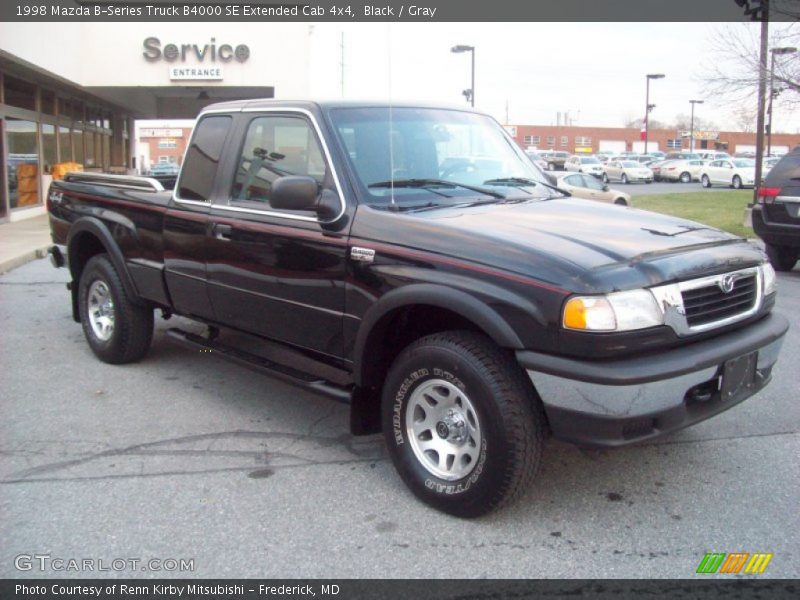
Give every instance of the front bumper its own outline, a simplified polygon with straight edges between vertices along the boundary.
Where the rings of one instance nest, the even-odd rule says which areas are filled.
[[[585,361],[524,351],[517,352],[517,360],[526,369],[542,400],[554,437],[585,446],[606,447],[620,446],[645,440],[683,428],[731,408],[757,392],[768,384],[788,326],[787,320],[780,315],[771,314],[757,322],[721,336],[680,347],[655,355],[608,361]],[[743,378],[740,385],[730,389],[723,384],[722,377],[726,362],[750,355],[755,363],[751,378]]]

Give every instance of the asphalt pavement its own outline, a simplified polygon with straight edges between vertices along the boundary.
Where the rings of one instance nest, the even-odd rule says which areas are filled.
[[[793,322],[769,388],[716,418],[652,443],[613,451],[589,451],[553,441],[547,443],[543,470],[528,495],[508,509],[471,522],[443,515],[418,502],[405,488],[386,457],[381,437],[350,437],[347,407],[170,341],[163,332],[176,321],[160,321],[150,354],[141,363],[114,367],[95,360],[71,316],[65,274],[40,259],[0,277],[0,408],[0,577],[174,576],[179,577],[525,577],[692,577],[705,552],[773,552],[766,577],[800,576],[800,484],[800,410],[796,360],[800,350],[800,269],[779,276],[780,293],[776,310]],[[99,572],[53,570],[53,559],[92,559],[95,569],[139,558],[135,567]],[[193,571],[157,571],[156,558],[163,569],[177,566],[169,559],[192,561]]]

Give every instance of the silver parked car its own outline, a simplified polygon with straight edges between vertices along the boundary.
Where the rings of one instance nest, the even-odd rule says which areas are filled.
[[[699,181],[702,169],[705,164],[704,160],[693,160],[680,159],[667,162],[660,166],[659,176],[661,180],[668,181],[679,181],[682,183],[689,183],[693,181]]]
[[[611,161],[605,165],[602,178],[605,183],[612,181],[619,181],[624,184],[638,181],[648,183],[653,182],[653,174],[652,170],[635,161],[629,160],[621,160],[619,161]]]
[[[603,165],[595,156],[586,156],[572,155],[565,163],[565,170],[570,171],[589,174],[599,178],[602,176],[603,170]]]

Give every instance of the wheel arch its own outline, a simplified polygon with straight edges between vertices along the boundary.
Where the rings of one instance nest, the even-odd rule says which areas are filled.
[[[79,322],[77,309],[78,293],[78,283],[88,260],[97,254],[106,253],[110,259],[120,277],[126,294],[131,301],[137,304],[141,303],[137,289],[128,269],[122,252],[106,225],[100,220],[94,217],[83,217],[71,225],[67,240],[67,249],[69,260],[69,267],[73,282],[71,288],[73,299],[73,318]]]
[[[382,380],[394,359],[407,345],[423,336],[447,330],[467,330],[481,333],[503,348],[522,349],[524,344],[508,323],[490,306],[468,293],[436,284],[421,283],[408,285],[389,292],[368,310],[363,319],[357,334],[354,347],[354,373],[355,390],[351,407],[351,430],[355,435],[380,432],[380,391]]]

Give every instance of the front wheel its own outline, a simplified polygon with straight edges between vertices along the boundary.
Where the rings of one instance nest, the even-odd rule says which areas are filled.
[[[621,177],[621,181],[622,183],[627,185],[629,182],[627,175],[623,173]]]
[[[628,203],[627,202],[624,198],[617,198],[614,202],[615,205],[627,206]]]
[[[741,178],[737,175],[735,175],[732,180],[732,187],[737,190],[742,188],[742,182]]]
[[[602,177],[602,181],[605,183],[609,183],[609,179],[607,174],[605,173],[603,173]]]
[[[382,403],[383,430],[390,456],[403,481],[418,498],[441,511],[460,517],[477,517],[509,503],[523,493],[537,472],[542,452],[545,429],[545,418],[541,403],[525,373],[511,356],[482,335],[464,331],[439,333],[422,338],[403,350],[392,365],[383,388]]]
[[[684,172],[680,174],[680,182],[683,183],[691,183],[692,179],[691,174],[687,172]]]
[[[702,175],[701,181],[702,187],[706,188],[710,188],[711,187],[711,183],[709,177],[706,175]]]
[[[106,254],[100,254],[89,259],[82,272],[79,283],[79,308],[82,327],[87,341],[94,354],[104,362],[118,364],[133,362],[142,358],[147,352],[151,343],[154,323],[153,309],[135,304],[127,297],[121,280],[113,264]]]

